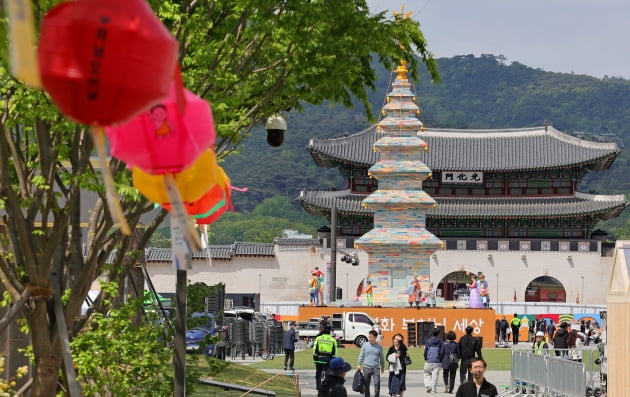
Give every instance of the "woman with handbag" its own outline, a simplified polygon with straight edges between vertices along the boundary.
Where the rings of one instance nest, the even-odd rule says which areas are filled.
[[[388,385],[390,397],[402,397],[404,392],[406,389],[406,367],[411,364],[411,360],[407,354],[407,348],[404,344],[404,337],[399,333],[394,335],[392,340],[393,344],[387,351],[386,358],[389,364],[389,374]]]

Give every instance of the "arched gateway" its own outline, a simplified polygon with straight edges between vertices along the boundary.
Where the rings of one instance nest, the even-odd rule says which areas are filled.
[[[541,276],[530,282],[527,287],[525,293],[525,302],[566,302],[566,291],[561,282],[553,277],[547,276]]]

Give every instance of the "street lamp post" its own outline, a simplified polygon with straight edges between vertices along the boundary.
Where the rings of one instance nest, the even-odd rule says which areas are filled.
[[[584,276],[581,276],[582,282],[581,299],[583,305],[584,303]]]
[[[496,273],[496,298],[495,298],[498,303],[499,295],[499,273]]]
[[[349,292],[349,283],[348,281],[349,273],[346,273],[346,279],[345,292],[344,297],[345,297],[347,301],[347,299]]]
[[[261,284],[262,286],[261,280],[262,274],[258,274],[259,281],[258,284],[258,309],[260,312],[261,296]]]

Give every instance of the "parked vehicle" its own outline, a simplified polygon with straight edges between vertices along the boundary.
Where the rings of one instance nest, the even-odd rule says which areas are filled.
[[[211,313],[193,313],[188,322],[194,324],[191,328],[186,331],[185,339],[186,343],[186,351],[190,353],[200,353],[202,352],[207,355],[214,355],[214,344],[211,338],[215,336],[216,330],[216,325],[214,315]]]
[[[362,312],[344,312],[340,313],[333,313],[332,316],[324,316],[319,319],[311,319],[307,322],[302,322],[298,323],[297,331],[299,339],[306,339],[311,343],[319,333],[320,326],[324,324],[330,325],[332,329],[332,335],[343,343],[353,343],[359,347],[368,340],[368,335],[370,330],[376,330],[379,335],[379,340],[381,334],[377,322],[366,313]]]

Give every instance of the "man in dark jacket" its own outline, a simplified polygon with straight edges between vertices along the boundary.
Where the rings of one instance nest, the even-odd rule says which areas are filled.
[[[470,365],[470,369],[473,375],[472,381],[460,384],[455,397],[498,397],[498,392],[495,386],[487,381],[484,376],[486,369],[486,362],[482,359],[474,359]]]
[[[325,379],[322,383],[318,392],[318,397],[347,397],[347,392],[344,385],[346,373],[351,369],[351,365],[343,360],[343,358],[338,357],[331,360],[325,374],[326,375]]]
[[[291,371],[294,371],[295,347],[295,343],[297,339],[295,328],[296,325],[294,321],[289,323],[289,328],[284,334],[282,343],[285,354],[284,365],[284,370],[287,370],[287,362]]]
[[[472,336],[473,328],[472,326],[467,326],[465,330],[466,334],[458,342],[461,360],[460,365],[460,384],[472,379],[472,375],[469,369],[470,362],[475,359],[482,359],[481,347],[479,342],[476,338]]]
[[[568,343],[567,342],[569,332],[567,331],[568,325],[566,322],[562,322],[559,329],[555,333],[552,340],[554,347],[556,356],[563,356],[567,354]]]

